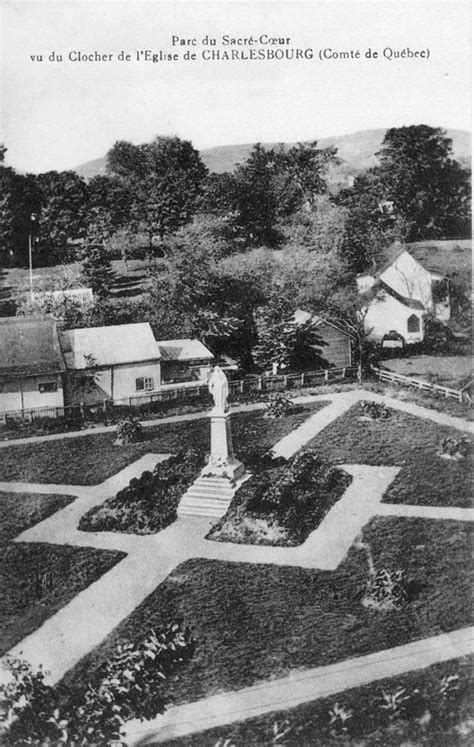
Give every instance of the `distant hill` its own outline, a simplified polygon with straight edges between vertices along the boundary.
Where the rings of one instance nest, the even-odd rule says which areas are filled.
[[[376,165],[378,160],[375,154],[380,150],[386,129],[374,129],[361,131],[345,135],[318,139],[318,146],[322,148],[333,146],[337,147],[338,157],[343,161],[340,165],[331,169],[329,176],[331,187],[336,188],[348,183],[351,177],[372,166]],[[228,171],[233,171],[236,165],[245,161],[253,147],[254,143],[220,146],[202,150],[201,157],[210,172],[221,173]],[[453,156],[464,165],[470,164],[471,158],[471,133],[461,130],[447,129],[447,136],[453,140]],[[77,166],[74,170],[84,178],[89,179],[96,175],[102,175],[106,173],[106,158],[102,157]],[[262,143],[266,148],[278,145],[277,143]]]

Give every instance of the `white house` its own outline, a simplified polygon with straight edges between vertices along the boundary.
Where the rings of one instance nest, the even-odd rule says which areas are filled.
[[[0,418],[9,412],[18,412],[30,409],[52,408],[43,414],[50,416],[58,414],[57,408],[62,408],[64,404],[63,387],[63,376],[65,364],[59,343],[56,321],[50,319],[27,317],[0,318]]]
[[[107,400],[125,400],[159,391],[165,386],[179,383],[185,386],[189,383],[207,380],[212,368],[213,355],[199,340],[183,339],[156,341],[149,323],[139,323],[102,327],[73,329],[60,332],[60,341],[67,368],[65,380],[65,404],[92,403]]]
[[[407,344],[414,344],[422,341],[424,336],[424,325],[425,307],[420,301],[404,297],[382,281],[378,281],[372,289],[374,295],[365,310],[364,325],[370,340],[380,341],[389,333],[394,331],[401,335]]]
[[[432,248],[427,241],[417,244],[405,245],[395,244],[387,250],[388,259],[372,272],[359,275],[357,279],[358,290],[362,293],[371,291],[375,297],[368,302],[365,325],[372,339],[379,340],[387,333],[395,331],[401,335],[407,343],[419,342],[424,338],[423,318],[430,314],[434,315],[439,321],[446,322],[451,318],[451,300],[450,295],[451,283],[444,268],[450,268],[450,259],[457,247],[453,248],[452,242],[436,242]],[[464,252],[465,247],[460,247],[459,252]]]
[[[87,403],[112,399],[118,400],[158,390],[161,382],[160,350],[148,323],[132,324],[74,329],[61,332],[60,339],[68,374],[66,378],[65,396],[66,404]]]

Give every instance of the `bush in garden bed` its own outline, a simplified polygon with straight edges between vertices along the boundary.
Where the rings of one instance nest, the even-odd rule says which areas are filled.
[[[315,451],[302,451],[287,461],[281,458],[274,460],[268,454],[262,456],[260,462],[252,465],[253,476],[242,485],[235,495],[227,513],[212,529],[207,538],[219,541],[228,541],[240,543],[280,545],[297,545],[303,543],[310,532],[316,529],[332,506],[337,502],[351,481],[350,476],[320,459]],[[266,522],[267,530],[262,531],[262,521]]]
[[[45,673],[40,669],[34,673],[29,664],[21,660],[7,660],[7,666],[13,679],[8,684],[0,686],[0,692],[10,723],[3,736],[4,744],[110,744],[121,740],[121,732],[126,722],[132,719],[152,719],[165,711],[168,699],[165,689],[166,680],[183,663],[193,656],[195,645],[189,630],[176,625],[169,625],[157,633],[153,629],[135,645],[127,641],[118,644],[112,654],[93,674],[88,683],[72,693],[60,685],[55,688],[45,684]]]
[[[179,502],[184,493],[193,482],[204,462],[204,454],[193,449],[178,454],[157,465],[153,472],[145,471],[140,478],[133,478],[129,485],[103,504],[92,508],[80,519],[79,529],[83,531],[113,531],[137,534],[151,534],[164,529],[176,519],[176,513]]]

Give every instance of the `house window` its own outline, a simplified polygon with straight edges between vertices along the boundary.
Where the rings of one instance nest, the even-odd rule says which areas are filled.
[[[136,379],[136,391],[145,391],[154,389],[154,378],[149,378],[144,377]]]
[[[40,393],[45,393],[56,392],[58,388],[57,382],[44,382],[38,384],[38,388]]]
[[[420,331],[420,321],[418,316],[414,314],[412,314],[409,318],[408,316],[407,325],[407,329],[409,333],[416,333]]]

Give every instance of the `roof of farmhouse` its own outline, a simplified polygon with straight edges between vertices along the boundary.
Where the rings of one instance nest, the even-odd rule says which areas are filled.
[[[106,366],[140,362],[161,359],[160,350],[155,340],[151,327],[148,323],[137,323],[102,327],[74,329],[60,332],[61,345],[68,368],[80,369],[87,368],[91,365]]]
[[[403,244],[395,242],[384,250],[380,257],[374,270],[366,274],[373,274],[378,278],[405,250],[423,267],[429,271],[443,276],[456,275],[461,278],[466,273],[471,274],[471,255],[472,243],[470,239],[465,240],[432,240]]]
[[[50,373],[58,373],[65,370],[65,364],[59,343],[56,322],[51,319],[28,317],[24,318],[14,317],[0,319],[0,374],[7,376],[15,376],[40,375]]]
[[[199,360],[205,359],[210,360],[215,356],[199,340],[193,339],[177,339],[171,340],[156,341],[161,353],[161,357],[163,361],[176,361]]]

